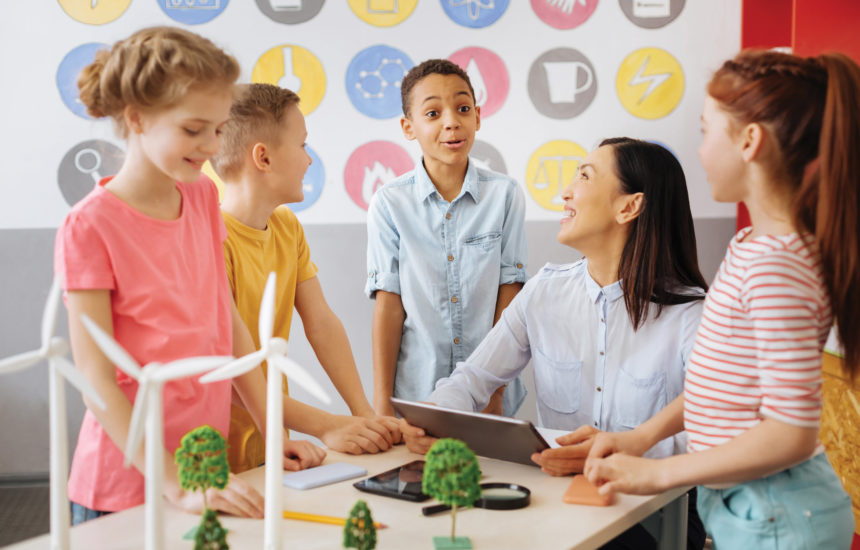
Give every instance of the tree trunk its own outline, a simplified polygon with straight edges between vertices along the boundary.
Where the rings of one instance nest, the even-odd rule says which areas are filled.
[[[451,540],[454,541],[455,539],[455,528],[456,516],[457,508],[458,508],[457,504],[453,504],[451,513],[452,519],[452,523]]]

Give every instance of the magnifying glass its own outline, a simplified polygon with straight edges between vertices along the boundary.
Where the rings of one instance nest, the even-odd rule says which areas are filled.
[[[511,510],[526,507],[530,501],[530,490],[523,486],[511,483],[496,482],[480,483],[481,491],[481,497],[473,503],[474,507],[496,510]],[[428,516],[445,511],[450,510],[450,506],[443,504],[422,507],[422,515]]]

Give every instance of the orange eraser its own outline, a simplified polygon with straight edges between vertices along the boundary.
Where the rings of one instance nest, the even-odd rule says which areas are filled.
[[[563,497],[563,501],[567,503],[597,506],[607,506],[611,503],[612,495],[602,495],[598,493],[598,488],[588,481],[584,475],[579,474],[574,476]]]

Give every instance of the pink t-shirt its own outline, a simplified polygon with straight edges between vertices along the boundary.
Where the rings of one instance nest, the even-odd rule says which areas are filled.
[[[191,356],[232,354],[231,297],[224,265],[222,244],[226,236],[214,185],[208,179],[191,184],[176,183],[182,197],[181,215],[174,221],[157,220],[142,214],[102,187],[110,180],[103,179],[89,195],[75,205],[59,229],[55,249],[55,271],[62,276],[65,290],[110,289],[114,336],[139,364],[169,361]],[[95,510],[118,511],[144,502],[144,477],[135,467],[124,468],[122,450],[115,445],[89,410],[83,420],[71,469],[68,492],[70,500]],[[207,423],[226,436],[229,428],[231,381],[202,385],[195,377],[165,383],[163,394],[164,445],[171,456],[186,432]],[[136,381],[117,369],[117,382],[132,403],[139,387]]]

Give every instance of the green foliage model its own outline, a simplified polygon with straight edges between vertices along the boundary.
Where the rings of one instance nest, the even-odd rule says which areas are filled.
[[[452,508],[452,526],[451,539],[455,539],[455,524],[457,508],[461,506],[471,507],[474,502],[481,496],[480,483],[481,472],[476,455],[465,443],[459,440],[450,438],[438,439],[426,454],[422,480],[422,491]]]
[[[229,466],[227,461],[226,442],[221,433],[207,424],[194,429],[183,436],[180,446],[175,452],[175,461],[179,468],[178,474],[181,487],[189,491],[201,490],[203,496],[204,512],[195,535],[195,550],[227,550],[226,531],[218,521],[216,512],[207,508],[206,491],[210,488],[222,489],[226,487],[229,477]]]
[[[364,500],[358,500],[351,510],[344,526],[343,537],[343,544],[344,548],[355,548],[359,550],[373,550],[376,546],[376,530],[370,510]]]

